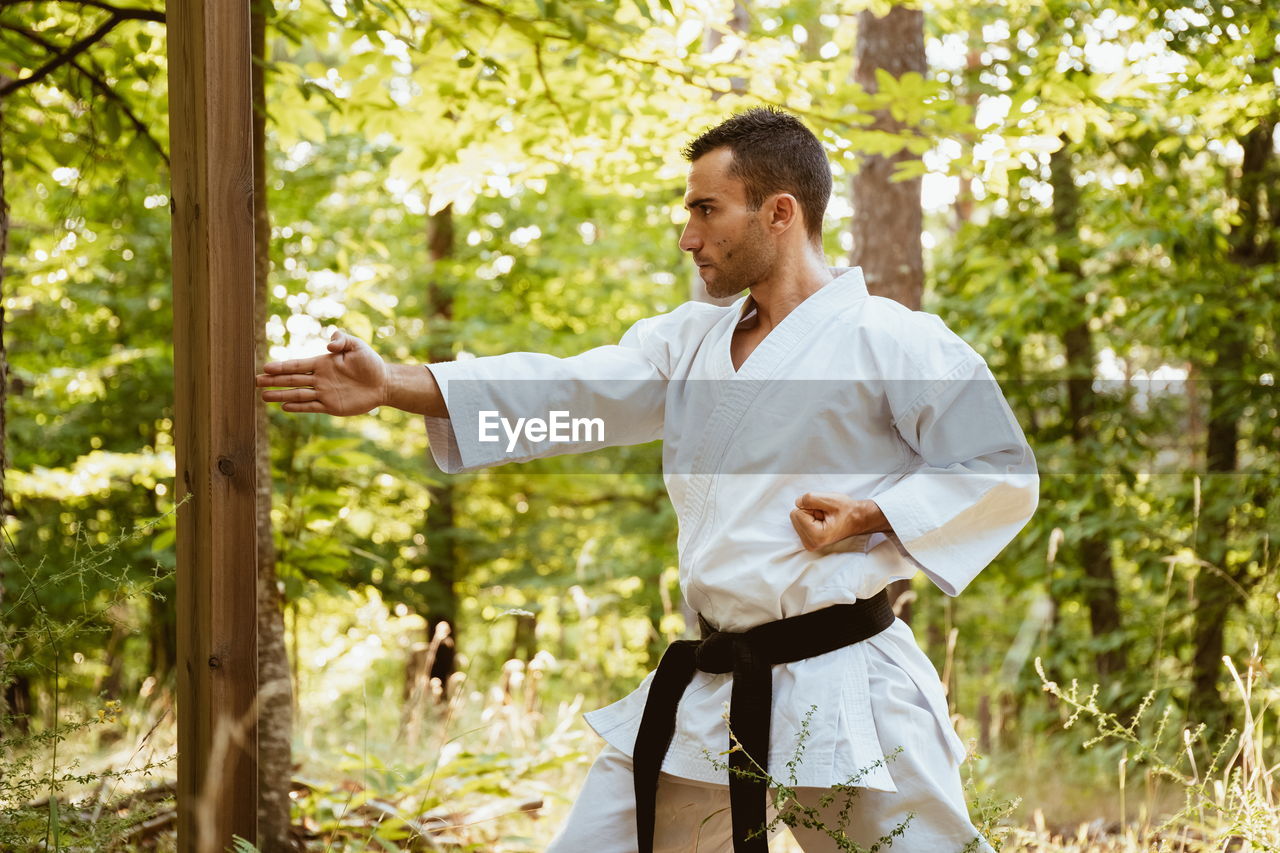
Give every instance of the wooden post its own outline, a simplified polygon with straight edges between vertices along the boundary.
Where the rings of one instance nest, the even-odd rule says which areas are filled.
[[[250,0],[172,0],[167,5],[173,229],[176,497],[190,497],[178,516],[178,850],[221,851],[231,845],[234,834],[256,842],[257,760],[256,725],[256,572],[255,493],[254,280],[254,228],[252,198]]]

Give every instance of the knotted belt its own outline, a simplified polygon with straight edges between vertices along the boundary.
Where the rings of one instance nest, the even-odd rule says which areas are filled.
[[[702,620],[702,641],[684,640],[673,642],[665,652],[651,682],[634,749],[633,761],[639,853],[652,853],[655,828],[657,787],[662,763],[674,734],[677,706],[695,671],[733,675],[728,725],[743,749],[729,752],[729,788],[734,852],[739,853],[768,853],[768,837],[763,831],[766,823],[767,781],[743,775],[744,770],[760,776],[760,768],[767,769],[772,697],[772,666],[813,657],[865,640],[891,625],[895,617],[885,591],[870,598],[760,625],[743,632],[716,631]],[[748,841],[747,835],[754,830],[760,834]]]

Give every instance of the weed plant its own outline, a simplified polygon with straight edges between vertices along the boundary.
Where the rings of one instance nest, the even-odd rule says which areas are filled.
[[[404,691],[397,654],[365,666],[360,681],[343,685],[337,703],[318,687],[333,661],[308,674],[295,755],[303,764],[294,781],[293,814],[299,841],[309,850],[431,849],[525,851],[543,849],[562,818],[599,743],[579,719],[583,696],[565,696],[558,677],[566,666],[543,651],[530,661],[508,661],[492,685],[473,673],[466,659],[447,685],[432,680]],[[159,597],[155,587],[172,573],[143,576],[121,564],[121,545],[172,527],[173,512],[80,555],[66,568],[27,567],[8,546],[3,553],[14,596],[0,605],[0,685],[18,673],[37,672],[55,686],[53,716],[23,732],[13,716],[0,718],[0,851],[170,849],[173,842],[173,718],[165,689],[149,702],[107,695],[73,699],[66,679],[71,647],[100,627],[109,610]],[[967,794],[976,829],[999,853],[1280,852],[1280,819],[1274,705],[1279,694],[1256,651],[1243,665],[1223,659],[1234,686],[1240,728],[1214,743],[1203,726],[1177,724],[1173,706],[1150,693],[1130,715],[1105,708],[1100,687],[1060,686],[1035,662],[1045,690],[1063,715],[1063,732],[1052,735],[1061,768],[1086,764],[1089,756],[1105,756],[1112,768],[1095,791],[1118,806],[1117,822],[1092,821],[1070,830],[1051,824],[1056,804],[1042,801],[1022,825],[1010,819],[1018,803],[1001,797],[1000,768],[977,754],[965,766]],[[814,803],[800,798],[795,782],[810,734],[811,708],[781,782],[757,766],[741,771],[771,788],[771,817],[761,833],[801,826],[827,834],[835,849],[857,853],[901,849],[912,816],[865,848],[849,838],[849,814],[869,766]],[[107,588],[110,595],[87,600],[72,619],[54,620],[40,601],[54,583],[67,588]],[[401,626],[361,616],[344,655],[376,634],[392,638]],[[23,608],[24,628],[14,628],[17,609]],[[234,850],[249,852],[253,844],[239,839]],[[48,672],[32,670],[37,660],[50,662]],[[715,766],[729,770],[722,757],[707,756]],[[103,751],[104,734],[119,746]],[[775,850],[794,849],[780,837]]]
[[[1049,832],[1040,811],[1032,828],[1012,828],[1005,851],[1053,850],[1086,853],[1129,853],[1139,851],[1169,851],[1173,853],[1205,853],[1209,851],[1280,852],[1280,797],[1276,776],[1280,764],[1273,753],[1275,741],[1265,727],[1279,691],[1267,686],[1256,647],[1242,675],[1230,656],[1222,659],[1232,679],[1243,725],[1215,743],[1209,742],[1205,725],[1174,726],[1174,706],[1167,704],[1157,712],[1154,692],[1148,693],[1127,721],[1098,704],[1099,685],[1085,692],[1077,680],[1065,688],[1048,677],[1039,658],[1035,662],[1045,690],[1069,711],[1063,727],[1090,726],[1095,731],[1080,744],[1085,751],[1107,744],[1121,749],[1115,780],[1121,818],[1118,829],[1107,833],[1083,824],[1073,836]],[[1159,792],[1169,785],[1179,792],[1182,805],[1161,816]],[[1135,778],[1141,782],[1142,798],[1137,804],[1128,800]],[[1137,820],[1129,820],[1130,810],[1137,810]]]
[[[802,828],[824,834],[831,840],[834,849],[851,853],[881,853],[903,837],[917,816],[907,813],[899,823],[868,846],[862,846],[850,836],[853,805],[862,792],[861,780],[880,767],[889,767],[902,753],[901,747],[856,772],[844,782],[835,784],[815,802],[802,799],[797,788],[798,771],[811,735],[811,720],[818,707],[810,706],[802,721],[795,748],[786,765],[786,781],[780,781],[748,755],[749,768],[733,768],[723,760],[704,752],[704,756],[717,770],[765,784],[770,792],[770,816],[765,825],[748,833],[748,839],[775,833],[783,826],[791,829]],[[1009,804],[985,803],[987,824],[992,825],[1011,811]],[[958,845],[954,851],[937,851],[937,853],[975,853],[984,849],[980,834]],[[745,751],[729,725],[730,748],[723,755]],[[728,726],[728,711],[724,718]]]
[[[42,674],[53,685],[51,721],[42,728],[39,720],[0,713],[0,850],[26,851],[39,849],[128,850],[136,838],[148,833],[159,816],[173,809],[173,786],[158,776],[172,769],[173,754],[152,741],[169,709],[156,709],[149,719],[130,720],[121,698],[102,695],[88,708],[67,709],[65,692],[68,646],[100,630],[110,614],[140,600],[163,598],[155,587],[173,574],[158,567],[142,580],[122,562],[119,553],[123,545],[149,539],[173,526],[176,509],[94,548],[86,542],[66,568],[27,567],[6,532],[0,547],[5,575],[19,579],[17,596],[0,606],[0,692],[18,674]],[[82,591],[81,608],[74,618],[57,620],[42,603],[42,596],[55,587]],[[97,752],[102,734],[133,741],[131,748],[113,753],[104,767],[84,768],[84,758]],[[84,592],[91,589],[111,590],[104,600]],[[24,614],[25,628],[14,628],[19,610]]]

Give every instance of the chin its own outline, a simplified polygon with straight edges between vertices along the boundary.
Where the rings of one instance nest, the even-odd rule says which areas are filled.
[[[732,297],[741,293],[746,287],[739,285],[717,285],[707,284],[707,291],[710,296],[720,299]]]
[[[707,293],[714,298],[721,299],[736,295],[742,291],[742,287],[732,283],[725,282],[715,279],[708,280],[707,276],[703,276],[702,280]]]

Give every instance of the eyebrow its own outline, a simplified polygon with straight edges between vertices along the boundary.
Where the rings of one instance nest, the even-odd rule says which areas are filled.
[[[701,205],[711,203],[715,201],[714,197],[709,196],[686,202],[684,206],[687,209],[692,209],[701,206]]]

